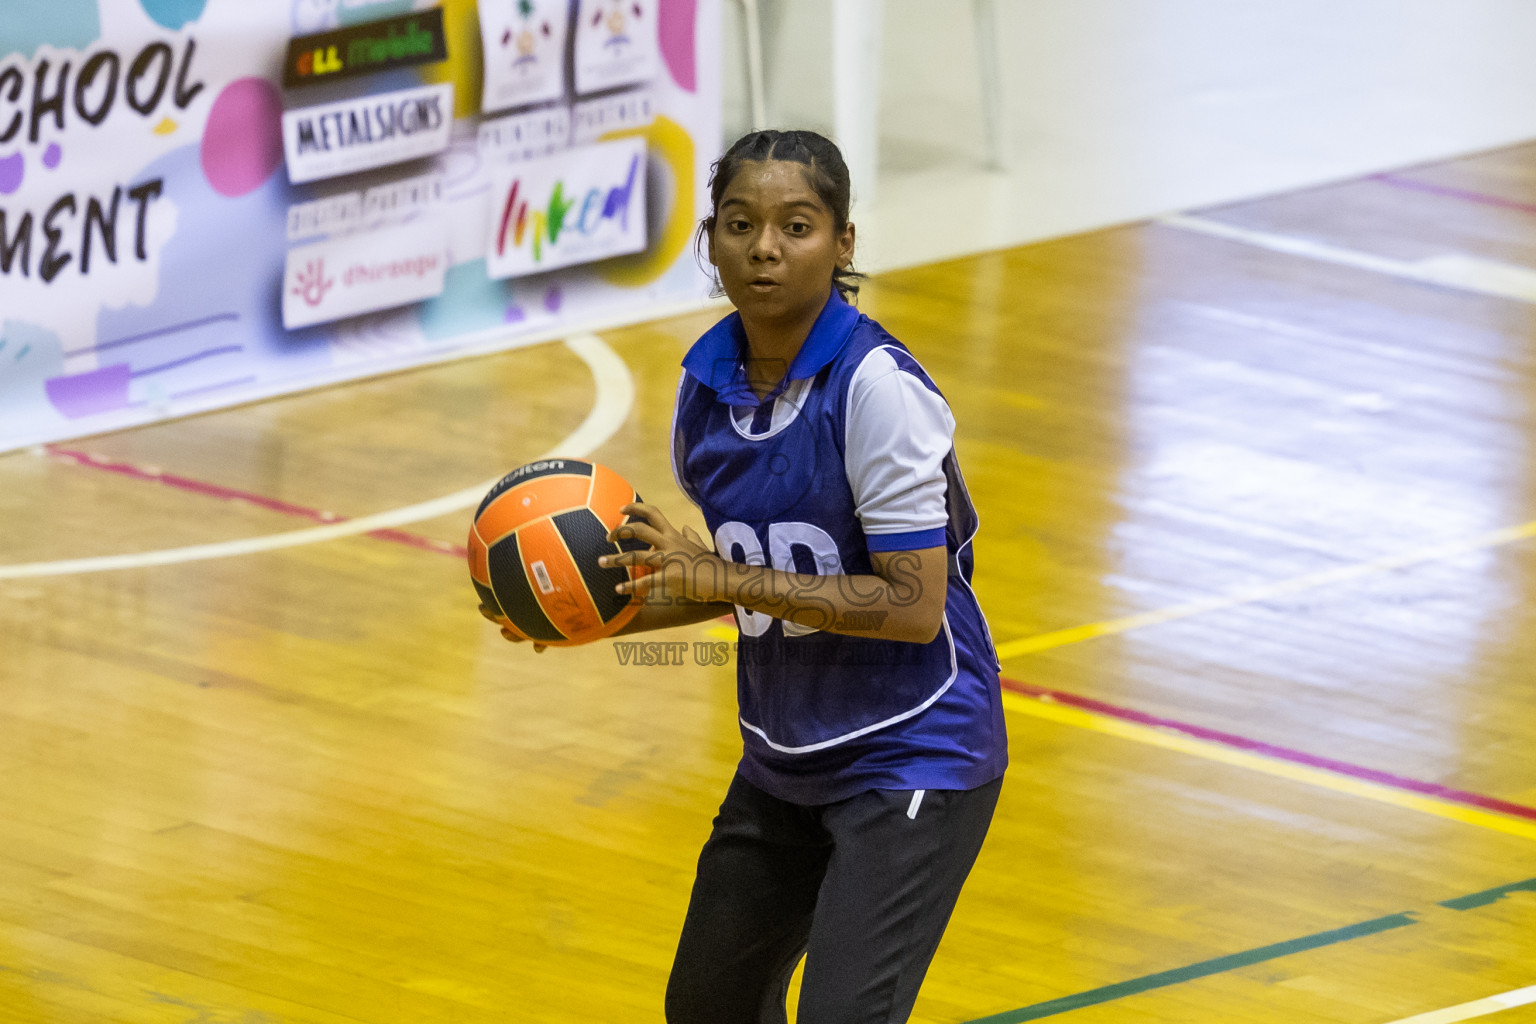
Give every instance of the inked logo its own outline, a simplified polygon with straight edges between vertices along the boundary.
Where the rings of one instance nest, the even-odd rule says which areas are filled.
[[[608,221],[616,222],[621,231],[628,230],[630,210],[640,165],[639,154],[630,159],[624,182],[607,189],[593,187],[580,197],[567,198],[564,180],[557,180],[543,206],[530,209],[530,197],[522,191],[523,179],[514,179],[503,208],[496,237],[496,254],[502,257],[510,247],[519,249],[529,245],[534,263],[542,262],[545,245],[557,245],[563,233],[592,236]]]

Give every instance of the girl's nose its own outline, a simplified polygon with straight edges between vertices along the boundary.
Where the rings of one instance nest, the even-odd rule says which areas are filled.
[[[768,229],[758,233],[754,239],[750,254],[751,258],[755,261],[776,261],[779,257],[779,248],[777,235]]]

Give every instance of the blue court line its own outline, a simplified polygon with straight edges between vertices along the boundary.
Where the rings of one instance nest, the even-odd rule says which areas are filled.
[[[1491,904],[1514,892],[1521,891],[1536,892],[1536,878],[1508,884],[1442,902],[1438,905],[1460,911],[1471,910]]]
[[[1018,1024],[1233,970],[1297,953],[1341,943],[1418,923],[1415,913],[1407,912],[1387,916],[1165,971],[969,1021],[965,1024]],[[1470,910],[1491,904],[1511,893],[1519,891],[1536,892],[1536,877],[1441,902],[1437,905],[1460,911]]]

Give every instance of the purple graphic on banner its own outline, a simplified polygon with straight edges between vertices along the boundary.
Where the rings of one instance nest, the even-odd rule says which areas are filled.
[[[62,157],[62,149],[57,142],[49,144],[44,153],[42,160],[45,167],[51,170],[58,166]]]
[[[7,157],[0,158],[0,194],[8,195],[17,191],[23,182],[25,163],[22,152],[17,152]]]
[[[65,353],[72,357],[92,352],[100,352],[125,346],[208,325],[216,322],[239,321],[239,315],[232,313],[224,313],[148,331],[122,338],[117,338],[102,342],[95,345]]]
[[[54,408],[67,417],[77,419],[126,408],[131,405],[129,386],[133,379],[171,370],[215,356],[238,353],[244,348],[239,345],[225,345],[194,353],[163,364],[134,371],[128,363],[117,363],[82,373],[48,379],[45,383],[46,393]]]
[[[76,419],[125,408],[129,405],[129,387],[131,372],[129,365],[123,362],[80,374],[48,379],[45,385],[47,396],[54,408],[67,417]]]
[[[212,348],[175,359],[159,365],[133,371],[131,377],[137,378],[159,373],[174,369],[215,356],[237,353],[243,351],[244,345],[226,345]]]

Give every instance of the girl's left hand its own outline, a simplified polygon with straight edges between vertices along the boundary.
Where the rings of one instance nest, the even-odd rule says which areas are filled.
[[[509,627],[510,623],[504,618],[497,615],[483,603],[479,605],[479,610],[483,617],[499,627],[503,637],[510,642],[525,642],[526,638],[513,632]],[[547,645],[534,641],[533,648],[536,653],[541,653],[545,650]]]
[[[699,579],[720,579],[718,572],[700,573],[708,564],[719,559],[692,528],[685,525],[681,531],[674,528],[659,509],[647,503],[635,502],[624,506],[622,511],[636,519],[611,531],[606,538],[611,542],[637,540],[650,545],[652,551],[629,551],[601,557],[599,564],[605,567],[628,566],[644,566],[651,569],[651,573],[618,585],[616,591],[622,594],[637,594],[644,598],[654,593],[671,598],[698,601],[715,600],[712,595],[700,593]]]

